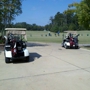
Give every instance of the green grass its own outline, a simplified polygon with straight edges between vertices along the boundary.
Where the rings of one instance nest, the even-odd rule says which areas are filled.
[[[27,31],[27,35],[28,41],[32,41],[41,42],[53,42],[57,43],[55,42],[60,43],[62,40],[62,33],[60,36],[56,36],[54,35],[56,34],[51,32],[51,36],[48,35],[48,31]]]
[[[55,37],[55,33],[51,32],[52,37],[51,35],[50,37],[48,34],[48,31],[27,31],[27,37],[28,41],[41,42],[48,42],[61,43],[62,41],[62,34],[61,32],[59,37],[58,35],[56,36]],[[79,43],[82,44],[90,44],[90,31],[78,31],[79,35],[80,33],[79,39]],[[46,37],[46,35],[47,35],[47,36]]]
[[[82,45],[83,43],[86,44],[90,44],[90,31],[78,31],[79,35],[80,33],[79,40]]]
[[[89,50],[90,50],[90,46],[83,46],[81,47]]]

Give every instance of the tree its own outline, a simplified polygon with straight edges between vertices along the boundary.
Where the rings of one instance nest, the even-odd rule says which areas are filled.
[[[49,27],[51,27],[50,30],[51,31],[55,32],[60,31],[64,31],[62,29],[64,28],[62,27],[66,28],[64,27],[66,24],[66,19],[64,13],[57,12],[55,16],[54,17],[50,17],[51,24],[50,22]]]
[[[77,15],[71,10],[67,9],[69,10],[64,11],[64,13],[66,17],[66,21],[68,26],[68,30],[75,30],[79,28],[78,19]]]
[[[86,29],[90,29],[90,0],[83,0],[79,3],[74,3],[69,5],[69,10],[67,11],[72,11],[77,15],[78,19],[78,21],[79,25],[83,25]]]
[[[53,25],[55,26],[51,27],[51,31],[54,32],[58,32],[59,28],[57,25]]]
[[[51,24],[46,24],[48,25],[45,25],[44,29],[46,29],[47,31],[51,31],[50,30],[52,26]]]
[[[58,11],[54,18],[55,24],[57,24],[57,26],[63,26],[65,19],[64,14],[59,12]]]
[[[12,20],[14,20],[16,15],[18,15],[22,13],[21,6],[22,5],[21,2],[23,0],[0,0],[0,11],[1,19],[0,20],[2,21],[0,21],[4,26],[5,28],[7,24],[11,24]]]

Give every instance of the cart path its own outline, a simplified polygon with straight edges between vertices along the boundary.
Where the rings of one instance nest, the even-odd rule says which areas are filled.
[[[5,63],[4,58],[3,52],[1,52],[0,57],[0,89],[3,90],[17,90],[15,89],[24,90],[61,90],[90,90],[90,51],[85,49],[79,48],[81,49],[66,49],[62,48],[60,44],[50,43],[30,43],[30,45],[28,45],[28,49],[30,53],[30,60],[28,63],[20,61],[17,61],[13,63],[7,64]]]

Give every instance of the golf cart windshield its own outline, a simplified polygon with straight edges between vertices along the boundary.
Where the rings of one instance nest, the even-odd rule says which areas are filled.
[[[22,35],[18,34],[10,34],[12,33],[8,34],[8,38],[11,39],[13,39],[17,41],[22,40],[24,40],[24,37]]]
[[[70,37],[74,37],[78,34],[77,33],[76,31],[64,31],[64,36],[63,34],[64,38],[63,36],[64,39]]]

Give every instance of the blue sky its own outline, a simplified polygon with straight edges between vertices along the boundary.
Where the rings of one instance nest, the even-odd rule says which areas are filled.
[[[24,0],[22,3],[22,14],[21,14],[15,18],[14,22],[16,23],[17,22],[27,22],[29,24],[33,24],[34,23],[38,25],[42,25],[43,26],[50,23],[50,20],[49,20],[51,16],[56,16],[54,15],[58,12],[62,12],[61,13],[67,9],[69,4],[73,3],[74,2],[79,2],[82,0]]]

